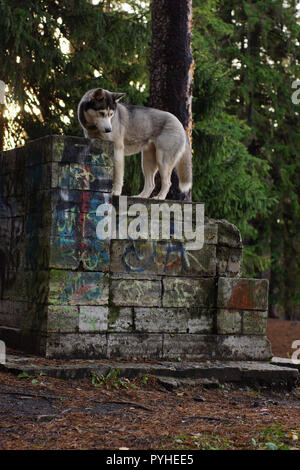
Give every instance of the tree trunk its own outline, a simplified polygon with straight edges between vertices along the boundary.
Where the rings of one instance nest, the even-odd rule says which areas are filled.
[[[5,108],[5,84],[1,79],[0,81],[0,150],[1,152],[4,148],[4,144],[5,124],[5,120],[4,116]]]
[[[192,0],[152,0],[151,4],[152,10],[152,43],[150,77],[150,106],[170,112],[176,116],[182,123],[190,139],[192,131],[192,90],[194,63],[191,48],[192,12]],[[172,185],[166,199],[183,200],[191,200],[191,192],[183,195],[179,188],[176,170],[174,170],[172,176]],[[160,179],[158,174],[156,180],[156,187],[153,194],[158,194],[160,185]]]
[[[4,115],[5,109],[5,105],[0,103],[0,153],[4,148],[4,142],[5,124],[5,120]]]

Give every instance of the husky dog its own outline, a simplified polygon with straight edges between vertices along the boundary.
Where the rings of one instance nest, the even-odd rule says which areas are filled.
[[[118,103],[125,93],[114,93],[103,89],[97,88],[88,91],[82,98],[78,107],[78,118],[86,137],[91,139],[98,138],[109,141],[114,142],[114,170],[113,195],[121,195],[123,185],[124,169],[124,156],[142,152],[142,166],[144,177],[144,187],[142,192],[136,197],[149,198],[155,186],[155,173],[159,170],[161,181],[161,190],[156,198],[165,199],[171,185],[171,171],[176,168],[179,179],[179,187],[182,192],[188,192],[192,186],[192,159],[189,140],[183,126],[177,118],[170,113],[151,108]]]

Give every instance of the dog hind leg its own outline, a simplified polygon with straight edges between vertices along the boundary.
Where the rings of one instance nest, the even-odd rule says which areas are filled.
[[[157,150],[156,154],[157,160],[161,181],[161,189],[159,193],[155,198],[158,199],[164,200],[166,197],[168,193],[171,186],[171,175],[173,168],[173,167],[168,164],[167,163],[167,158],[165,158],[165,154],[162,150]]]

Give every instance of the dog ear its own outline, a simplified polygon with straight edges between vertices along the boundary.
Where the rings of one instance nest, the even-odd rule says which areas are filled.
[[[112,97],[115,102],[117,102],[121,99],[127,94],[124,93],[112,93]]]
[[[99,100],[101,100],[104,96],[104,94],[103,89],[99,88],[96,90],[95,91],[92,96],[92,99]]]

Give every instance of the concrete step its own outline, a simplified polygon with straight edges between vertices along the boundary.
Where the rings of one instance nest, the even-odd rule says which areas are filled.
[[[285,388],[290,388],[296,385],[299,381],[300,374],[297,368],[275,365],[268,362],[252,361],[232,361],[180,362],[161,361],[151,362],[132,362],[89,360],[55,361],[41,361],[32,357],[8,356],[6,363],[0,365],[0,370],[18,374],[23,372],[29,375],[38,375],[42,373],[48,376],[65,379],[91,378],[91,372],[105,376],[113,369],[118,371],[118,377],[133,379],[140,376],[151,375],[163,381],[170,382],[170,388],[187,385],[193,385],[214,386],[214,384],[234,383],[240,385],[261,386]]]

